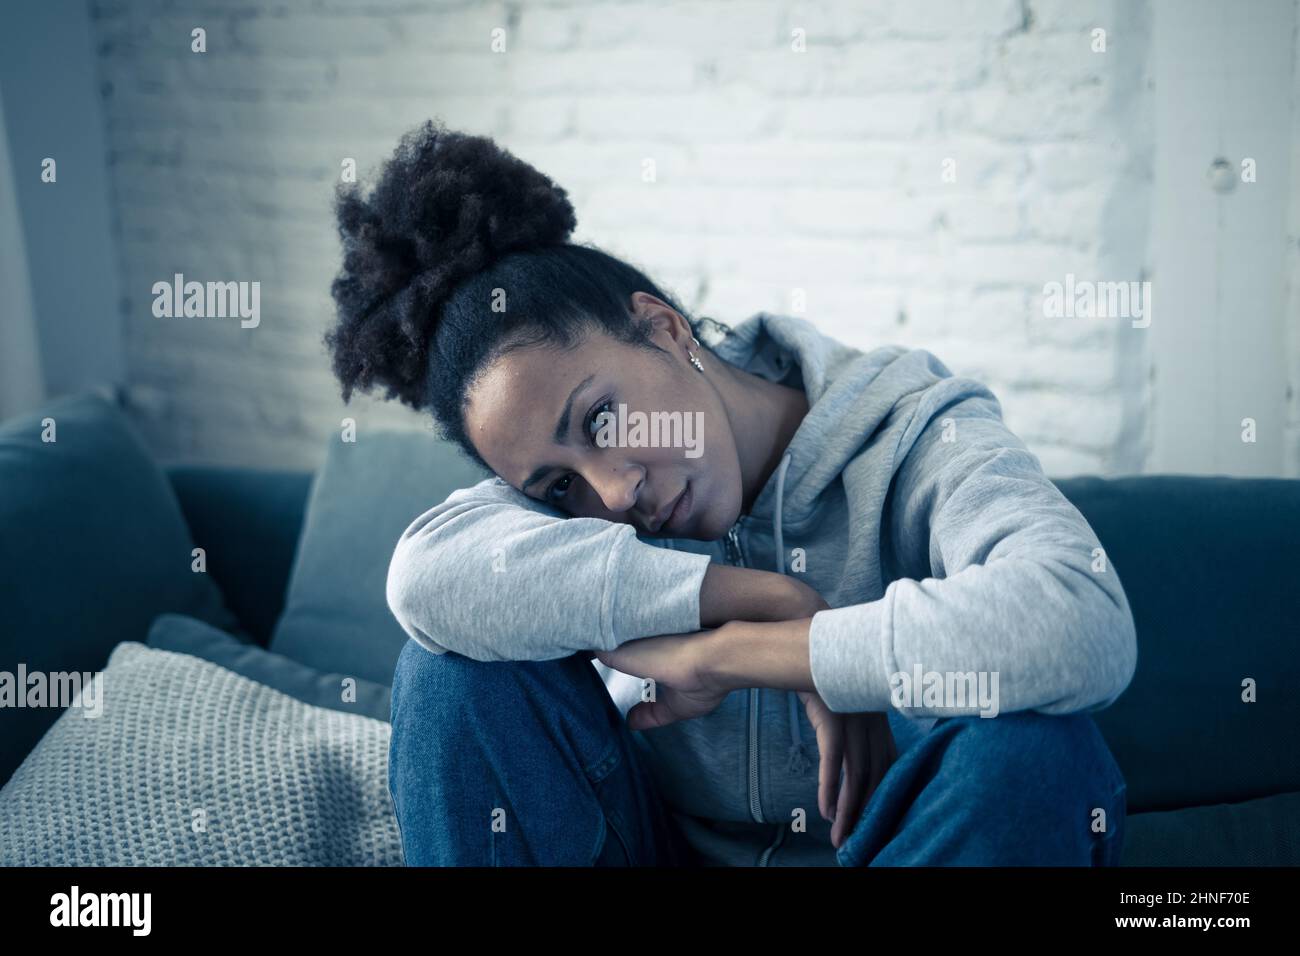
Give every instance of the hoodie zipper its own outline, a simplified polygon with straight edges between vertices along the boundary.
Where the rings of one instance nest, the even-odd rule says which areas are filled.
[[[761,802],[759,791],[759,745],[760,688],[751,688],[749,692],[748,749],[748,791],[749,809],[754,820],[759,823],[765,822],[762,815]],[[740,547],[738,530],[740,521],[727,532],[727,539],[731,558],[737,567],[745,567]]]

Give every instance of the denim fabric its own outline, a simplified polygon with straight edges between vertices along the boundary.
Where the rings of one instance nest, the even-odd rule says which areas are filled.
[[[965,716],[918,722],[891,710],[888,720],[900,753],[869,802],[852,833],[836,853],[842,866],[955,865],[1049,866],[1116,866],[1120,861],[1126,805],[1126,784],[1098,728],[1088,714],[1052,715],[1021,711],[988,718]]]
[[[636,755],[631,734],[591,662],[583,654],[543,662],[481,662],[450,652],[437,656],[410,640],[399,655],[393,683],[389,781],[407,865],[460,866],[673,866],[689,860],[689,851],[672,824],[656,788]]]
[[[436,656],[411,640],[401,653],[394,678],[389,778],[407,865],[672,866],[696,863],[637,752],[630,733],[591,663],[583,654],[545,662],[478,662],[452,652]],[[1087,714],[1053,715],[1016,711],[993,718],[957,717],[915,721],[892,711],[889,719],[900,753],[837,855],[840,865],[1117,865],[1122,847],[1126,785],[1093,720]],[[1105,830],[1093,825],[1104,810]]]

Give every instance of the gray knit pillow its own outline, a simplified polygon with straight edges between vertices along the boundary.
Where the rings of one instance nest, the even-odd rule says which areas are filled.
[[[114,648],[103,674],[103,711],[91,718],[75,705],[62,714],[0,792],[0,865],[401,865],[400,838],[387,785],[387,756],[391,727],[383,721],[309,705],[199,658],[125,641]]]

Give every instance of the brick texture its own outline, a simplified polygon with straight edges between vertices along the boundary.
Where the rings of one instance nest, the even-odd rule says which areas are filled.
[[[1106,282],[1141,279],[1150,177],[1146,17],[1142,3],[1077,4],[1055,0],[638,2],[403,2],[396,0],[170,3],[103,0],[93,7],[119,233],[130,393],[142,425],[161,458],[314,468],[345,415],[366,427],[423,427],[420,418],[396,404],[363,397],[343,406],[320,339],[334,313],[328,287],[340,261],[330,198],[344,158],[355,158],[364,181],[405,130],[434,115],[456,128],[490,135],[568,188],[579,215],[577,235],[636,263],[678,295],[686,308],[734,323],[759,310],[802,312],[830,333],[864,348],[890,342],[929,348],[958,373],[980,377],[1001,397],[1008,421],[1054,475],[1138,471],[1145,452],[1148,362],[1123,357],[1125,320],[1046,319],[1041,287],[1067,274]],[[178,271],[193,279],[260,281],[262,322],[255,330],[229,320],[155,319],[150,288]],[[1108,52],[1092,52],[1089,31],[1100,24],[1108,30]],[[206,29],[207,53],[190,50],[193,28]],[[505,31],[506,52],[490,50],[497,29]],[[654,160],[655,182],[643,182],[643,161]]]

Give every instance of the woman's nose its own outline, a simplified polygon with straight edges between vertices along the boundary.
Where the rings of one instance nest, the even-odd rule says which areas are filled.
[[[608,467],[595,469],[595,473],[588,478],[588,482],[596,492],[607,510],[620,513],[629,510],[635,506],[639,489],[645,473],[641,468],[629,467],[612,469]]]

